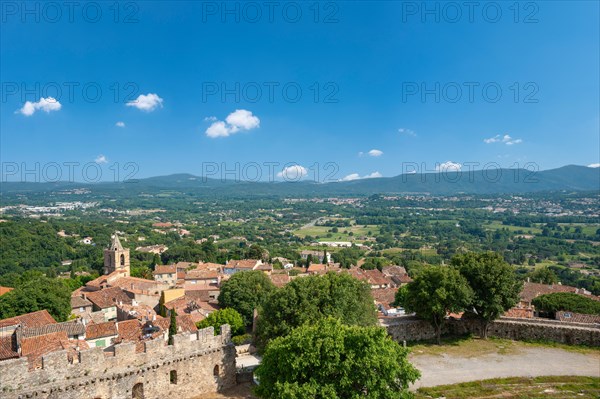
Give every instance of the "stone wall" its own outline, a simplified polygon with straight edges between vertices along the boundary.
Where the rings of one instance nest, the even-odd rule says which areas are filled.
[[[145,352],[136,353],[134,342],[115,345],[114,356],[107,356],[100,347],[79,352],[78,362],[69,363],[66,351],[53,352],[43,357],[43,368],[28,372],[27,358],[22,358],[0,362],[0,396],[4,399],[38,398],[55,399],[122,399],[129,398],[160,399],[170,397],[181,399],[196,397],[204,393],[216,392],[236,384],[235,349],[230,340],[230,327],[225,325],[221,327],[221,334],[215,337],[212,326],[192,334],[179,334],[174,337],[174,345],[167,346],[162,338],[145,342]]]
[[[551,320],[545,320],[500,318],[489,326],[488,335],[490,336],[515,340],[535,340],[548,341],[569,344],[575,344],[600,347],[600,326],[559,322]],[[414,341],[431,340],[435,338],[435,331],[428,322],[412,317],[386,318],[383,323],[392,338],[398,342],[407,341]],[[468,334],[481,335],[481,324],[475,320],[448,320],[443,329],[443,335],[458,336]]]

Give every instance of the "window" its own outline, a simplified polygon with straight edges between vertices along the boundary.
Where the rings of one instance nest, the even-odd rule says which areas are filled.
[[[217,365],[215,365],[213,369],[213,374],[215,377],[219,377],[219,366]]]
[[[120,265],[123,266],[125,265],[125,258],[123,254],[121,254],[120,257]]]
[[[177,384],[177,371],[175,370],[171,370],[169,374],[170,378],[170,383],[173,384]]]

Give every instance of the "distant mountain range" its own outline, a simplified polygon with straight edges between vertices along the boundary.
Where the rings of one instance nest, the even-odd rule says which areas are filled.
[[[574,165],[569,165],[560,168],[536,172],[523,169],[491,169],[484,171],[405,174],[388,178],[384,177],[322,183],[311,181],[289,182],[238,182],[198,177],[190,174],[176,174],[115,183],[76,183],[72,182],[34,183],[2,182],[1,194],[57,191],[78,188],[87,188],[93,193],[126,192],[130,194],[150,193],[160,191],[176,191],[202,195],[265,195],[288,196],[359,195],[417,193],[426,193],[435,195],[528,193],[547,191],[600,191],[600,169]]]

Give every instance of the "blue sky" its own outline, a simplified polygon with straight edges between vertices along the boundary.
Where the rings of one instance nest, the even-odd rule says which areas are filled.
[[[0,123],[3,178],[16,167],[34,169],[56,161],[66,178],[64,162],[78,163],[73,169],[77,178],[86,163],[95,162],[103,170],[102,180],[114,179],[114,169],[120,169],[119,179],[132,170],[123,165],[134,163],[136,178],[183,172],[206,175],[210,165],[233,170],[254,161],[260,165],[263,179],[271,173],[265,163],[275,163],[274,174],[293,163],[304,177],[318,180],[398,175],[411,163],[432,171],[439,163],[453,168],[466,163],[497,163],[504,167],[534,163],[541,170],[572,164],[587,165],[600,163],[599,2],[564,2],[481,2],[471,11],[463,3],[430,2],[424,7],[422,2],[280,2],[271,10],[268,2],[187,2],[133,1],[114,6],[112,2],[83,3],[70,11],[61,1],[47,7],[44,2],[3,2],[0,45],[1,99]]]

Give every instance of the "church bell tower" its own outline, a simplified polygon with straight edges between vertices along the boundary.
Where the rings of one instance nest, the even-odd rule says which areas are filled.
[[[129,249],[124,249],[120,242],[117,234],[115,233],[112,237],[110,247],[104,250],[104,274],[107,275],[115,271],[121,271],[125,272],[127,276],[130,276],[130,253]]]

